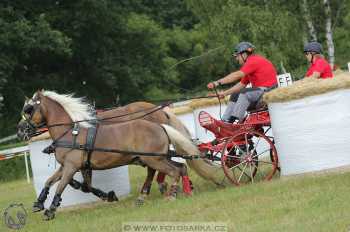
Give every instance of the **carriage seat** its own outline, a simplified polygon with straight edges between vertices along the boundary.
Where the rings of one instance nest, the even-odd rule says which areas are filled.
[[[268,109],[267,103],[263,102],[263,96],[265,93],[270,91],[278,87],[277,85],[272,87],[268,89],[267,89],[263,92],[266,92],[262,94],[259,99],[256,103],[256,104],[253,105],[248,108],[247,111],[248,114],[262,111],[267,111]]]
[[[263,111],[267,111],[268,109],[268,105],[264,102],[262,100],[258,100],[260,101],[253,107],[247,109],[247,113],[249,114]]]
[[[268,110],[268,107],[266,103],[264,102],[263,101],[263,95],[262,95],[256,104],[251,105],[247,110],[247,112],[248,114],[257,112],[264,111]]]

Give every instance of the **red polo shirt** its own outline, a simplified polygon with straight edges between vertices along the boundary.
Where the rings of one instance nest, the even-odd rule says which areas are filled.
[[[245,75],[246,76],[241,79],[242,84],[246,85],[250,83],[252,84],[252,87],[271,87],[277,85],[277,73],[275,68],[271,62],[265,58],[259,55],[249,55],[245,63],[241,68],[240,71],[242,71]]]
[[[324,59],[315,57],[313,62],[310,66],[308,70],[307,69],[306,77],[310,77],[315,72],[319,72],[320,74],[320,78],[332,78],[333,76],[333,75],[331,67],[328,62]]]

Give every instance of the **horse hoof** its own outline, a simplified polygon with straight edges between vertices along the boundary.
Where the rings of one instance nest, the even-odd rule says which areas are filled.
[[[107,201],[109,202],[118,201],[119,200],[114,191],[110,191],[109,193],[108,191]]]
[[[32,211],[33,213],[42,211],[43,209],[44,211],[44,204],[39,202],[34,202],[32,209]]]
[[[190,187],[192,191],[194,190],[194,186],[191,180],[189,180],[190,184]]]
[[[80,190],[81,184],[79,182],[73,179],[70,183],[69,183],[72,188],[73,186],[73,188],[78,190],[79,188]]]
[[[167,182],[162,182],[164,183],[159,183],[158,187],[161,194],[164,195],[167,191],[168,186]]]
[[[91,192],[89,186],[85,183],[84,182],[81,186],[81,191],[85,193],[87,193]]]
[[[55,215],[55,212],[51,210],[45,210],[45,211],[43,215],[43,220],[48,221],[54,219]]]
[[[144,198],[140,197],[135,200],[135,204],[138,208],[139,207],[143,206],[145,201]]]

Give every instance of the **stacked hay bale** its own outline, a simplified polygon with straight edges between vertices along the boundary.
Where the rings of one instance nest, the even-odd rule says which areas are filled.
[[[290,175],[325,170],[330,170],[350,166],[350,144],[348,139],[350,132],[350,73],[338,71],[333,79],[316,79],[308,78],[296,82],[291,86],[276,89],[264,95],[264,101],[268,103],[272,127],[275,138],[276,147],[278,151],[281,170],[281,175]]]

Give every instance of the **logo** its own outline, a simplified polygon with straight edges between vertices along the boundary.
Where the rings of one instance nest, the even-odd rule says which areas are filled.
[[[14,203],[16,204],[12,204],[7,208],[5,209],[4,214],[4,220],[7,227],[11,229],[16,229],[16,230],[20,229],[24,227],[26,223],[27,213],[22,203],[18,204]]]

